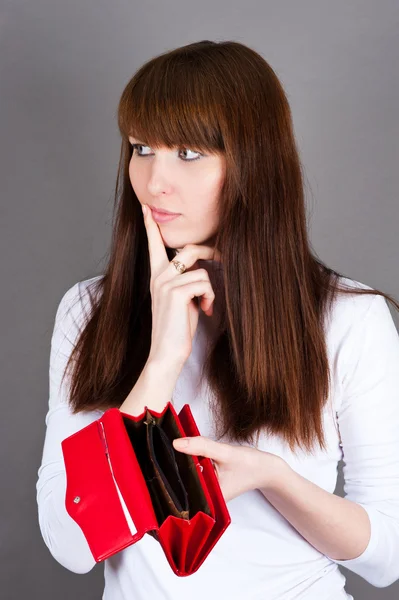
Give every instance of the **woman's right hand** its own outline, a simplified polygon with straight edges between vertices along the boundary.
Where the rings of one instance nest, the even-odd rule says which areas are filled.
[[[189,270],[195,266],[198,259],[211,260],[221,260],[220,252],[216,249],[205,245],[188,244],[178,253],[178,260],[186,266],[186,271],[180,274],[168,257],[164,243],[157,224],[152,217],[151,209],[147,206],[147,214],[143,217],[147,234],[151,269],[150,288],[152,303],[152,333],[150,353],[148,360],[181,368],[191,352],[193,339],[197,328],[199,313],[199,305],[207,315],[212,315],[215,296],[207,270],[203,268]],[[197,303],[196,296],[203,298]]]

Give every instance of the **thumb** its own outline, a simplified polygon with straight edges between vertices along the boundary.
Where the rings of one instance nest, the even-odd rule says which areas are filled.
[[[193,437],[178,438],[173,440],[173,444],[174,448],[180,451],[199,456],[207,457],[216,460],[222,460],[224,457],[224,452],[226,444],[224,444],[203,436],[195,436]]]

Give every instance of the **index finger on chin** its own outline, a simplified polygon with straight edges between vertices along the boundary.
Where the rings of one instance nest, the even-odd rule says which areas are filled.
[[[158,225],[153,219],[151,210],[149,206],[145,205],[148,213],[144,217],[144,221],[147,233],[148,244],[151,268],[151,276],[155,277],[169,265],[169,259],[166,250]]]

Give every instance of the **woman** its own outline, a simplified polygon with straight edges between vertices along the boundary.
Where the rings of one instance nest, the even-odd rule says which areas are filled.
[[[287,99],[275,72],[257,52],[239,43],[202,41],[162,54],[143,65],[124,88],[117,112],[122,144],[115,196],[116,215],[109,261],[104,273],[77,283],[64,293],[57,311],[51,345],[49,410],[42,462],[38,473],[37,494],[40,527],[45,542],[56,561],[75,573],[86,573],[96,565],[82,532],[65,510],[65,473],[60,441],[98,418],[110,406],[138,416],[145,405],[160,410],[171,398],[177,411],[188,402],[201,433],[182,447],[174,442],[176,450],[212,458],[232,522],[198,571],[187,578],[175,577],[158,542],[149,535],[105,561],[105,600],[209,598],[288,600],[349,599],[338,565],[343,565],[377,587],[386,587],[399,578],[399,396],[398,388],[399,338],[385,298],[399,308],[393,297],[335,272],[314,255],[307,234],[302,173]],[[334,495],[339,459],[344,458],[345,499]],[[156,208],[179,214],[171,219],[162,218]]]

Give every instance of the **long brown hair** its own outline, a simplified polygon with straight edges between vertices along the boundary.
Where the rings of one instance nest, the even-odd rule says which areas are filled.
[[[220,433],[237,442],[253,443],[253,435],[264,428],[285,438],[293,451],[296,444],[311,451],[316,438],[324,450],[325,442],[322,424],[322,409],[330,393],[330,375],[327,353],[324,320],[337,293],[376,294],[383,296],[399,308],[399,302],[381,290],[340,286],[341,274],[326,266],[311,248],[307,232],[302,170],[294,135],[290,108],[280,81],[271,67],[257,52],[236,41],[216,42],[205,40],[178,48],[151,59],[140,68],[124,88],[118,107],[117,116],[122,142],[115,192],[115,218],[108,265],[103,276],[96,280],[96,295],[89,292],[91,304],[90,315],[69,359],[66,371],[73,366],[69,401],[73,412],[120,406],[136,382],[149,356],[151,336],[150,266],[147,239],[140,203],[131,185],[128,169],[133,150],[128,138],[130,134],[154,148],[160,145],[223,153],[226,160],[226,176],[220,196],[220,224],[215,243],[223,258],[225,309],[220,329],[210,348],[203,366],[203,372],[215,398],[213,409]],[[174,249],[166,248],[170,261],[175,254]]]

